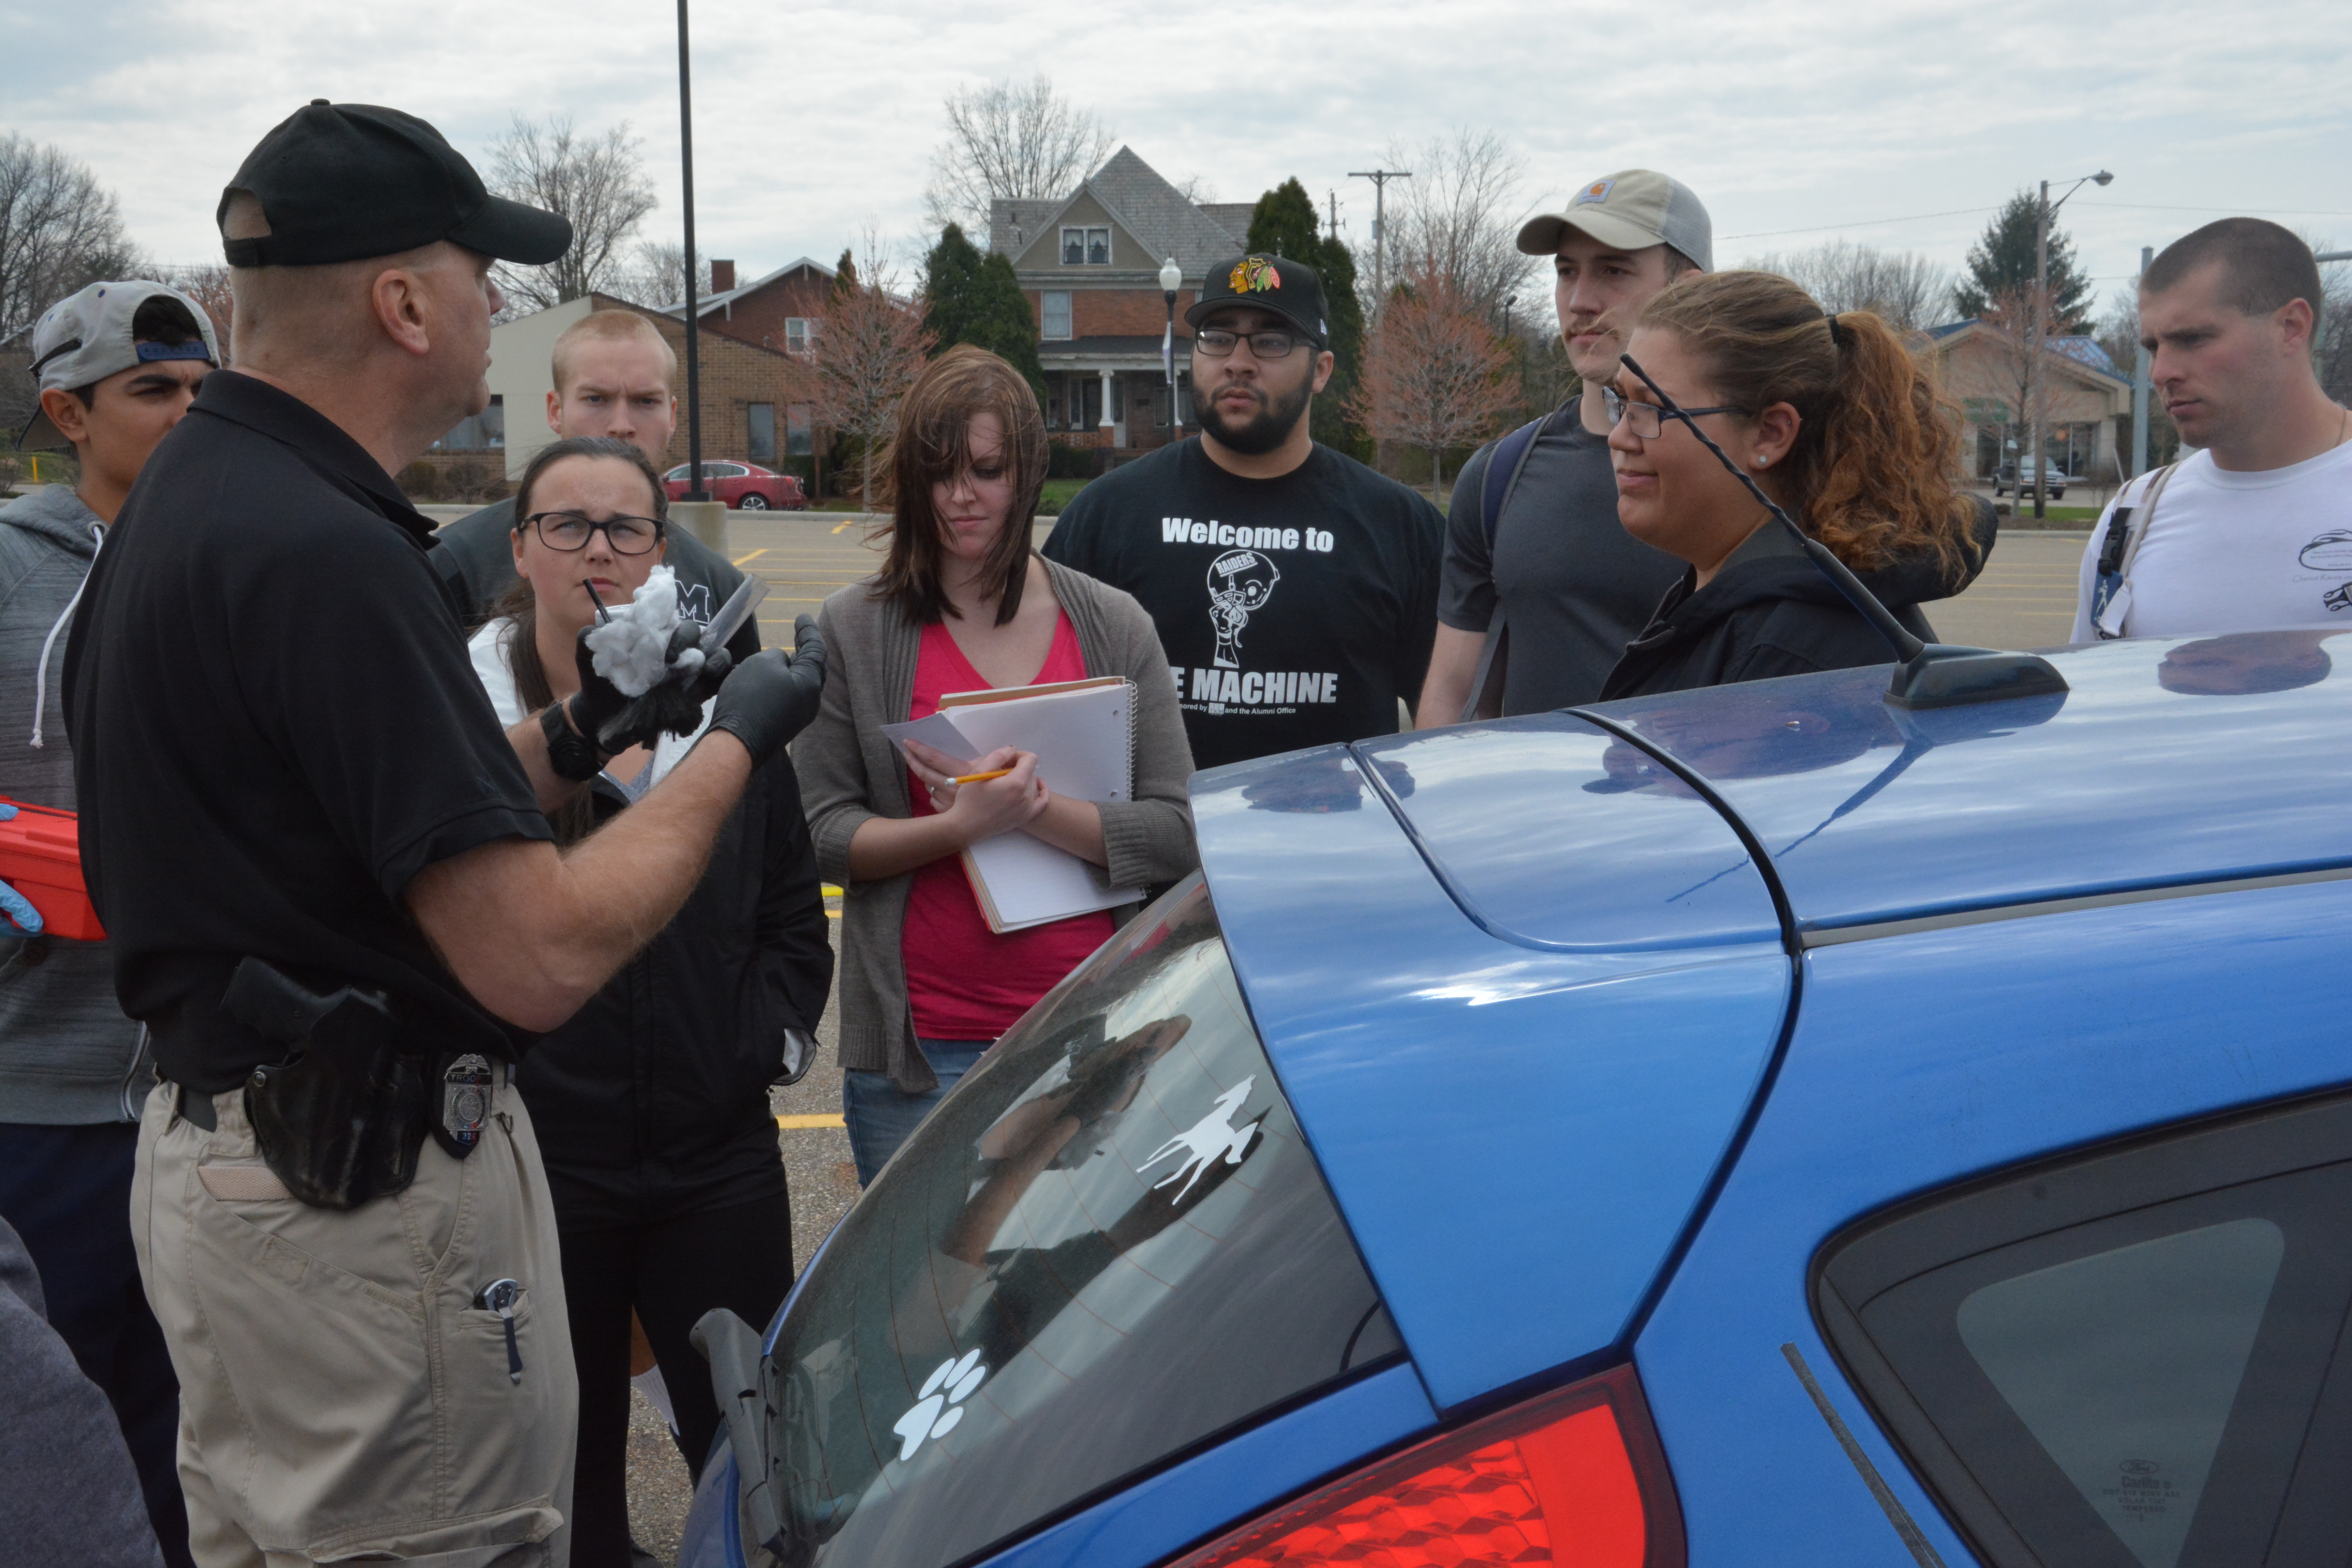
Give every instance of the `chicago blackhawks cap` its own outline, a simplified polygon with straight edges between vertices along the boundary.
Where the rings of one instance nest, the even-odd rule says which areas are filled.
[[[322,265],[388,256],[446,240],[495,258],[527,265],[542,265],[559,258],[572,241],[572,226],[562,216],[488,194],[474,167],[429,122],[395,110],[365,104],[335,104],[319,98],[275,127],[253,149],[223,194],[215,221],[225,226],[232,198],[241,192],[257,199],[270,230],[265,237],[224,238],[224,255],[232,267]]]
[[[1239,305],[1264,310],[1283,318],[1322,348],[1329,339],[1322,285],[1317,271],[1302,263],[1276,256],[1252,253],[1208,267],[1199,300],[1183,313],[1187,323],[1196,328],[1210,312]]]
[[[1562,213],[1540,215],[1527,221],[1517,236],[1517,248],[1529,255],[1555,255],[1568,228],[1574,228],[1606,245],[1630,252],[1666,244],[1706,271],[1713,268],[1711,219],[1696,195],[1679,181],[1649,170],[1627,170],[1593,181],[1578,192]]]
[[[170,360],[198,360],[218,366],[219,355],[212,324],[205,311],[191,297],[157,281],[97,281],[52,306],[37,320],[31,332],[32,373],[39,390],[84,388],[142,363]],[[133,321],[141,307],[153,298],[166,297],[184,306],[199,336],[198,341],[174,344],[133,341]],[[19,438],[20,450],[63,443],[63,436],[38,406]]]

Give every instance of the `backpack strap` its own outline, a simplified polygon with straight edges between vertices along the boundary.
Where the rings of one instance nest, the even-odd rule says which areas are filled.
[[[1489,449],[1480,489],[1481,524],[1488,552],[1488,568],[1491,581],[1495,545],[1501,515],[1519,480],[1538,437],[1562,410],[1556,409],[1508,433]],[[1460,721],[1501,716],[1503,680],[1507,668],[1508,626],[1498,601],[1482,647],[1478,665]]]
[[[2176,462],[2153,472],[2136,505],[2117,505],[2104,537],[2094,579],[2091,606],[2091,627],[2097,640],[2115,640],[2124,637],[2131,605],[2128,573],[2151,526],[2161,494],[2179,465]],[[2132,528],[2135,511],[2140,512],[2139,527]]]

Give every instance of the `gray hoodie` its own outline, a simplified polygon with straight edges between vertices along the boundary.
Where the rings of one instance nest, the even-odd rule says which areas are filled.
[[[109,945],[47,936],[28,940],[0,934],[0,1122],[79,1124],[135,1120],[153,1076],[141,1026],[121,1014],[115,996]],[[50,485],[0,508],[0,797],[36,805],[75,808],[73,768],[59,692],[68,614],[93,562],[104,525],[68,487]],[[37,690],[40,744],[35,747]]]

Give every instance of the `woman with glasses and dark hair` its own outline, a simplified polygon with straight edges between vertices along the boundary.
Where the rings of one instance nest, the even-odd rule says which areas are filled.
[[[625,1568],[631,1561],[624,1479],[634,1311],[661,1368],[688,1467],[698,1470],[720,1420],[705,1364],[687,1335],[713,1306],[764,1323],[793,1277],[789,1199],[767,1090],[791,1059],[804,1066],[830,984],[833,961],[822,894],[791,760],[781,752],[755,774],[717,841],[700,884],[676,918],[580,1012],[530,1048],[515,1078],[540,1133],[559,1231],[571,1342],[580,1389],[572,1557],[579,1568]],[[509,724],[578,689],[574,641],[603,604],[625,605],[664,558],[667,531],[665,489],[645,455],[618,438],[562,439],[537,453],[520,483],[511,543],[519,581],[468,647],[501,723]],[[561,843],[574,843],[656,788],[697,738],[670,736],[620,754],[552,821]]]
[[[819,716],[795,742],[821,869],[845,887],[840,1044],[845,1117],[861,1185],[870,1181],[927,1112],[999,1037],[1136,911],[1136,904],[1001,933],[991,931],[959,861],[964,847],[1004,832],[1024,832],[1104,868],[1110,887],[1147,888],[1179,880],[1197,864],[1184,786],[1192,765],[1167,658],[1150,618],[1131,596],[1033,553],[1030,537],[1047,459],[1042,415],[1026,380],[998,356],[962,345],[930,362],[906,395],[887,466],[895,501],[882,571],[828,597],[819,618],[830,662]],[[911,742],[903,759],[880,727],[936,713],[943,695],[1108,676],[1135,683],[1131,799],[1100,804],[1055,795],[1038,776],[1035,755],[1006,750],[979,759],[972,772],[1003,775],[959,784],[951,759]]]
[[[1995,538],[1991,508],[1958,489],[1958,416],[1894,331],[1871,312],[1828,313],[1798,285],[1772,273],[1738,271],[1685,276],[1654,296],[1633,316],[1627,353],[1675,404],[1670,411],[1629,367],[1605,393],[1620,521],[1630,533],[1690,566],[1607,679],[1604,700],[1893,661],[1890,648],[1726,465],[1726,458],[1849,567],[1916,636],[1937,640],[1918,605],[1958,594],[1979,573]],[[1695,432],[1702,429],[1725,454],[1719,458]]]

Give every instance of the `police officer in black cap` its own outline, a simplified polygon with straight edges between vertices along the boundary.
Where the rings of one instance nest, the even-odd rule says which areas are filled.
[[[552,1218],[530,1120],[507,1075],[530,1037],[565,1019],[681,906],[748,776],[814,712],[824,662],[807,630],[796,657],[677,658],[651,695],[629,700],[583,661],[579,695],[501,733],[426,553],[432,531],[389,478],[485,402],[495,259],[545,264],[570,243],[562,217],[495,197],[432,126],[394,110],[316,100],[268,133],[230,183],[218,211],[236,300],[236,370],[217,372],[149,464],[92,571],[68,647],[66,683],[90,889],[114,944],[121,1003],[151,1028],[163,1082],[145,1107],[132,1207],[143,1278],[183,1385],[182,1458],[194,1555],[206,1565],[418,1559],[479,1565],[564,1563],[576,1400]],[[691,716],[716,688],[712,722],[689,756],[621,820],[560,857],[544,817],[618,752]]]

